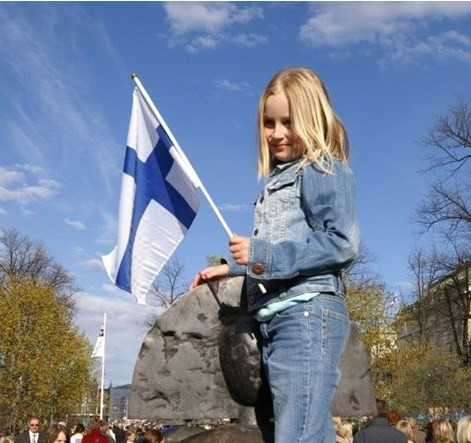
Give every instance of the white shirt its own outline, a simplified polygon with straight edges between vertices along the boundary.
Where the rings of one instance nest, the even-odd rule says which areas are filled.
[[[32,443],[36,443],[38,442],[39,434],[40,433],[34,433],[31,431],[29,431],[30,440]]]

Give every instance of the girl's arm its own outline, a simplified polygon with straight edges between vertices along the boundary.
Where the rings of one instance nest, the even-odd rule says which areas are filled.
[[[206,268],[199,272],[194,278],[189,288],[191,290],[200,285],[206,283],[210,281],[218,280],[228,276],[229,268],[227,264],[220,264],[222,265],[217,265]]]

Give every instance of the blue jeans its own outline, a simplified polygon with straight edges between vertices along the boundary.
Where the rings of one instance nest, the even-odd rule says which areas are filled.
[[[339,363],[349,332],[349,320],[343,297],[338,295],[322,293],[309,301],[296,305],[277,314],[268,322],[260,324],[262,339],[262,357],[266,375],[272,393],[275,422],[275,443],[334,443],[336,438],[330,410],[334,395],[340,379]]]

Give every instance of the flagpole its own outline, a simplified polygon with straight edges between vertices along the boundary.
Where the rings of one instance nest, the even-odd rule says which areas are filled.
[[[169,137],[176,150],[184,161],[194,177],[197,181],[197,185],[200,189],[218,218],[229,237],[234,236],[221,214],[219,210],[212,199],[189,161],[170,130],[156,107],[140,81],[136,73],[132,73],[131,77],[135,82],[138,88],[144,97],[151,109]]]
[[[105,364],[105,356],[106,334],[106,312],[104,313],[103,328],[103,352],[102,361],[101,382],[100,407],[100,420],[104,419],[103,418],[104,398],[104,386]]]

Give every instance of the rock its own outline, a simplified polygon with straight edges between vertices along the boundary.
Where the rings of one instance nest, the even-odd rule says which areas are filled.
[[[271,397],[263,377],[258,346],[258,328],[256,323],[245,311],[245,297],[243,293],[243,276],[224,280],[216,284],[201,286],[179,298],[157,321],[145,339],[135,366],[128,412],[129,417],[156,420],[168,423],[204,422],[230,419],[246,426],[257,426],[266,434],[271,432]],[[333,404],[332,415],[347,416],[373,415],[375,411],[375,400],[370,375],[369,357],[357,328],[353,326],[341,364],[342,377]]]

